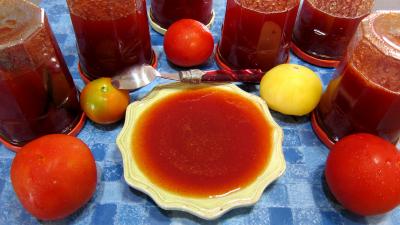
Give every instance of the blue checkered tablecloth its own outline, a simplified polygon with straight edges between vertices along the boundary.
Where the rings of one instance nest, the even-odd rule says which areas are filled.
[[[62,221],[47,222],[39,221],[25,211],[17,199],[10,182],[9,172],[14,153],[0,145],[0,224],[15,224],[19,225],[42,224],[103,224],[107,225],[116,224],[222,224],[231,225],[240,224],[251,225],[270,224],[274,225],[285,224],[302,224],[307,225],[318,224],[329,225],[352,224],[399,224],[400,216],[400,208],[382,216],[365,218],[354,215],[345,210],[332,199],[324,181],[323,172],[328,151],[313,133],[309,117],[291,117],[272,112],[275,119],[284,129],[284,152],[287,163],[287,168],[285,174],[265,190],[259,202],[253,206],[235,209],[229,212],[217,220],[211,221],[202,220],[184,212],[162,210],[146,195],[129,187],[123,179],[122,159],[114,140],[122,128],[122,123],[110,126],[100,126],[88,121],[78,137],[88,144],[94,155],[98,170],[98,183],[96,193],[90,202],[77,212]],[[44,0],[40,5],[46,9],[51,25],[77,86],[81,89],[83,84],[78,75],[77,66],[78,59],[75,44],[75,39],[65,0]],[[151,31],[152,44],[159,57],[159,71],[175,71],[167,62],[162,48],[163,36]],[[216,16],[212,31],[217,43],[225,11],[225,0],[214,0],[214,8]],[[334,69],[323,69],[307,64],[291,54],[291,62],[306,65],[318,73],[326,86],[333,74]],[[132,101],[142,97],[156,85],[165,81],[160,79],[148,86],[132,93],[130,97]],[[258,85],[240,85],[244,90],[258,95],[259,89]],[[211,61],[201,69],[217,69],[215,61]]]

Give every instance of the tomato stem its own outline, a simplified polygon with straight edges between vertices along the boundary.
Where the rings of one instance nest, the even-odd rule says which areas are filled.
[[[101,92],[106,93],[108,91],[108,87],[105,85],[104,84],[101,88]]]

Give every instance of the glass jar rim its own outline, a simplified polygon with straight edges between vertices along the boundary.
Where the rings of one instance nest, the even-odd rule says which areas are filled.
[[[395,59],[400,60],[400,10],[379,10],[364,19],[361,23],[360,28],[362,31],[362,36],[366,39],[382,53]]]
[[[250,7],[242,4],[241,0],[234,0],[235,3],[241,7],[246,9],[252,11],[259,13],[266,14],[276,14],[286,12],[291,10],[300,4],[300,0],[288,0],[286,1],[291,1],[291,5],[287,6],[286,7],[284,10],[275,10],[267,12],[266,11],[262,11],[253,7]],[[276,3],[271,3],[274,4]]]
[[[345,19],[355,19],[362,18],[366,16],[370,13],[374,6],[374,2],[375,0],[364,1],[364,4],[370,4],[361,12],[363,13],[357,13],[357,15],[353,16],[347,16],[341,15],[337,13],[329,12],[325,10],[319,8],[315,5],[315,1],[317,0],[304,0],[306,1],[313,7],[317,10],[321,12],[329,15],[333,17]],[[350,3],[351,5],[351,2]]]
[[[45,11],[41,8],[29,1],[25,1],[5,0],[0,8],[1,10],[0,17],[4,16],[4,19],[0,20],[0,28],[3,28],[3,31],[0,35],[0,50],[15,46],[22,43],[37,31],[45,22]]]

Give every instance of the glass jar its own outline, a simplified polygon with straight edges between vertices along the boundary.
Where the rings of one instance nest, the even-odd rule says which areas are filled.
[[[0,101],[2,105],[0,109],[0,141],[12,150],[17,150],[26,143],[45,134],[56,133],[65,133],[76,134],[82,126],[83,116],[78,100],[78,93],[48,22],[47,17],[44,10],[29,2],[14,0],[4,0],[0,6]]]
[[[337,75],[330,83],[313,115],[313,127],[317,134],[328,146],[349,134],[361,132],[371,133],[383,137],[394,144],[400,137],[400,11],[378,11],[362,21],[347,51],[347,55],[337,71]]]
[[[340,60],[342,60],[348,45],[356,30],[361,20],[369,14],[373,8],[374,0],[321,0],[305,0],[299,14],[297,21],[294,28],[292,49],[297,56],[308,62],[319,66],[328,67],[334,67],[338,65]]]
[[[112,77],[117,72],[129,66],[136,64],[155,64],[156,60],[151,48],[150,38],[145,0],[104,0],[100,1],[96,0],[67,0],[71,19],[74,29],[76,37],[78,49],[80,70],[84,80],[90,80],[102,77]]]
[[[210,26],[213,21],[213,13],[212,9],[213,1],[211,0],[151,0],[151,7],[150,14],[151,24],[154,29],[158,32],[164,34],[170,25],[175,22],[181,19],[193,19],[199,21],[205,25]]]
[[[221,39],[217,48],[216,60],[220,67],[227,69],[259,69],[266,71],[279,64],[287,62],[289,58],[289,51],[292,33],[293,28],[299,4],[298,0],[259,1],[256,0],[227,0],[225,19],[222,29]]]

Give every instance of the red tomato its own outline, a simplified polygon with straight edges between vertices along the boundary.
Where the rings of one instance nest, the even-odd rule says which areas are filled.
[[[387,212],[396,207],[400,202],[400,155],[395,146],[381,138],[368,134],[355,134],[344,138],[337,142],[331,150],[327,159],[325,174],[328,185],[332,193],[338,201],[346,208],[355,213],[366,216],[380,214]]]
[[[52,220],[64,218],[74,212],[90,200],[95,191],[97,179],[95,162],[90,150],[85,143],[75,137],[59,134],[53,134],[41,137],[25,145],[16,155],[11,166],[11,181],[15,192],[19,200],[26,210],[36,217],[43,220]]]
[[[111,82],[111,78],[99,78],[87,84],[82,91],[80,97],[80,103],[82,109],[91,120],[97,123],[102,124],[110,124],[116,122],[121,119],[124,115],[130,99],[128,91],[122,90],[117,89],[112,86]]]
[[[192,19],[183,19],[174,23],[170,26],[165,34],[164,41],[164,50],[169,61],[179,66],[186,67],[196,66],[204,63],[211,55],[213,51],[214,46],[214,42],[213,37],[211,33],[207,27],[200,22]]]

